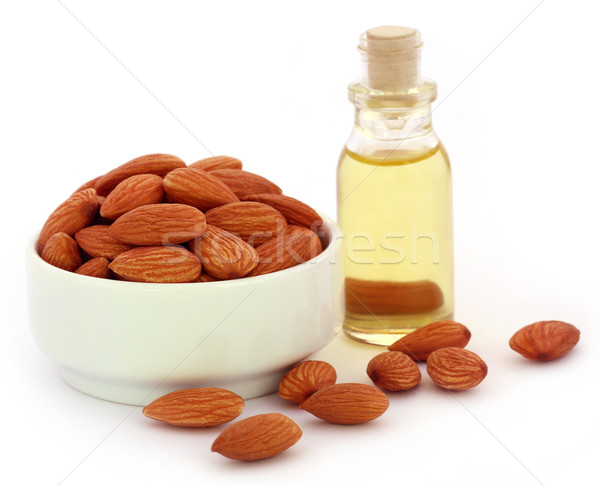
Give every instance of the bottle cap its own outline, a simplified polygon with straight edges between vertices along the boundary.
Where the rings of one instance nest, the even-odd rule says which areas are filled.
[[[423,44],[420,32],[413,28],[398,26],[380,26],[368,30],[361,35],[358,48],[365,66],[363,81],[365,85],[372,89],[384,91],[404,91],[421,84],[420,65],[420,55]]]

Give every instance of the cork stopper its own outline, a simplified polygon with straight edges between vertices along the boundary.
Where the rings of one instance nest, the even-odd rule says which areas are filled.
[[[380,26],[368,30],[361,35],[358,48],[362,57],[364,68],[363,82],[368,88],[384,91],[405,91],[421,84],[420,65],[420,57],[422,45],[421,34],[414,28],[398,26]]]

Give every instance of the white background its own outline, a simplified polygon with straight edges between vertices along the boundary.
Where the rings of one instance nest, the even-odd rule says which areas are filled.
[[[399,484],[440,485],[588,485],[598,481],[598,320],[598,126],[599,90],[597,21],[590,2],[546,0],[536,8],[537,0],[490,2],[460,0],[448,1],[278,2],[120,1],[86,2],[64,1],[3,2],[0,13],[0,132],[2,164],[2,331],[0,356],[4,385],[0,402],[1,440],[9,449],[0,472],[1,484],[51,485],[150,484],[313,484],[388,481]],[[209,451],[218,430],[180,430],[152,423],[137,409],[88,397],[63,384],[53,363],[36,348],[28,330],[24,283],[24,246],[51,211],[83,182],[138,155],[159,151],[173,153],[191,162],[214,153],[241,157],[249,170],[268,176],[290,194],[335,217],[335,176],[337,157],[351,129],[353,109],[346,99],[346,85],[360,74],[356,43],[360,32],[380,24],[404,24],[421,29],[425,42],[423,73],[439,82],[433,122],[452,159],[455,191],[456,319],[468,325],[474,334],[469,347],[488,361],[489,375],[477,389],[455,395],[436,388],[426,376],[414,392],[390,394],[390,411],[371,424],[344,427],[324,423],[273,395],[248,401],[243,417],[270,411],[284,412],[298,422],[305,432],[298,445],[274,459],[255,463],[235,463]],[[568,357],[546,364],[530,363],[510,350],[506,341],[522,325],[545,319],[567,320],[582,329],[581,342]],[[336,366],[340,380],[370,383],[364,371],[368,360],[382,349],[355,344],[341,335],[317,356]]]

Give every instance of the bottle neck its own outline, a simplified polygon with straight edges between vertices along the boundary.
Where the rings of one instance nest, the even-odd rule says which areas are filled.
[[[426,80],[418,86],[404,91],[391,92],[374,90],[359,82],[352,83],[349,88],[349,99],[355,106],[355,129],[364,136],[372,139],[389,141],[414,139],[428,136],[432,133],[431,104],[437,93],[437,86],[431,81]]]
[[[354,129],[346,145],[347,150],[358,155],[373,159],[398,160],[416,158],[438,147],[440,142],[432,127],[431,114],[431,103],[436,98],[437,86],[433,82],[425,80],[418,86],[402,91],[391,92],[374,90],[367,87],[359,81],[349,85],[349,98],[356,108]]]
[[[427,105],[416,108],[406,109],[374,109],[370,107],[361,105],[356,105],[355,114],[355,129],[359,131],[366,137],[379,140],[404,140],[423,137],[428,135],[432,132],[431,105]]]

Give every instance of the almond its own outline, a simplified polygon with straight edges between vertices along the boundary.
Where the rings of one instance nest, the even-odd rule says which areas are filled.
[[[285,374],[280,383],[278,393],[280,397],[295,403],[301,403],[319,389],[335,384],[337,377],[335,369],[329,363],[322,361],[311,360],[302,362],[294,367]]]
[[[123,243],[113,238],[110,234],[108,225],[94,225],[82,229],[77,232],[74,237],[81,249],[93,258],[103,257],[109,260],[114,260],[120,254],[133,248],[132,245]]]
[[[258,255],[255,249],[240,238],[215,226],[207,225],[206,229],[202,235],[188,243],[188,248],[202,263],[204,272],[220,280],[241,278],[250,272],[258,263]]]
[[[389,351],[380,354],[371,359],[367,367],[367,374],[376,386],[385,390],[394,391],[408,390],[418,385],[421,380],[421,374],[419,369],[415,362],[408,356],[402,352],[394,351]]]
[[[269,193],[281,194],[282,190],[272,182],[263,177],[253,173],[237,169],[220,169],[211,171],[211,174],[218,178],[224,183],[240,198],[251,195]]]
[[[370,421],[380,416],[387,410],[389,403],[387,396],[380,390],[372,386],[356,383],[343,383],[321,388],[300,404],[300,408],[328,422],[340,424],[357,424]]]
[[[131,160],[112,170],[97,180],[95,187],[96,191],[102,196],[106,196],[122,181],[134,175],[141,174],[155,174],[163,177],[169,172],[174,169],[187,166],[180,158],[173,155],[165,154],[149,154]]]
[[[146,245],[179,244],[190,240],[202,234],[206,227],[206,220],[204,214],[192,206],[181,204],[150,204],[131,210],[120,217],[110,226],[109,235],[121,242],[133,245]]]
[[[212,445],[211,450],[231,459],[245,461],[253,461],[267,458],[277,455],[295,444],[302,435],[302,430],[294,421],[284,415],[277,413],[267,413],[253,416],[230,425],[218,436]]]
[[[141,410],[144,415],[155,420],[173,425],[189,427],[210,427],[224,424],[232,420],[241,414],[244,408],[244,400],[236,394],[223,388],[207,387],[205,388],[192,388],[175,391],[157,399]]]
[[[427,360],[427,372],[434,382],[441,387],[450,390],[465,390],[477,386],[486,377],[488,368],[486,364],[477,354],[459,347],[447,347],[435,351],[430,354]]]
[[[239,201],[238,197],[221,181],[207,172],[198,169],[188,168],[176,169],[165,176],[163,183],[165,191],[170,198],[174,201],[192,206],[204,211],[226,204]]]
[[[80,266],[75,272],[75,273],[87,276],[101,278],[110,278],[109,260],[103,257],[98,257],[90,260]]]
[[[403,337],[388,347],[389,351],[401,351],[416,360],[425,361],[432,352],[438,349],[448,347],[465,347],[470,340],[471,334],[467,327],[457,322],[450,320],[444,320],[431,323],[415,330],[409,334]]]
[[[512,349],[529,359],[540,361],[547,361],[556,359],[561,357],[568,353],[577,343],[580,337],[580,331],[574,326],[568,323],[560,321],[539,321],[522,328],[511,337],[509,344]]]
[[[222,169],[242,169],[242,162],[238,159],[233,157],[227,156],[221,155],[223,156],[214,156],[203,159],[188,165],[188,167],[202,170],[206,171],[210,171]]]
[[[211,282],[218,281],[218,280],[204,272],[203,271],[195,281],[196,282]]]
[[[299,226],[288,226],[283,235],[272,239],[257,248],[259,262],[255,269],[247,275],[252,276],[262,275],[289,268],[309,260],[313,258],[322,252],[322,246],[319,238],[314,232],[306,228]]]
[[[114,220],[129,211],[143,205],[154,204],[162,202],[164,193],[163,186],[163,180],[160,176],[153,174],[138,174],[130,177],[120,182],[110,193],[100,208],[100,215],[106,218]]]
[[[265,242],[283,232],[287,226],[285,218],[281,213],[268,205],[260,203],[250,202],[239,202],[227,204],[210,210],[206,213],[206,222],[212,225],[235,234],[251,245],[255,247]]]
[[[73,272],[81,265],[81,258],[78,245],[70,236],[63,232],[59,232],[50,237],[45,245],[41,254],[41,258],[50,264],[61,269]]]
[[[271,206],[281,212],[285,217],[289,225],[295,225],[307,227],[317,232],[323,223],[322,219],[314,209],[302,202],[291,197],[281,194],[257,194],[242,197],[243,201],[249,201],[260,202]]]
[[[187,282],[193,282],[198,278],[201,272],[201,264],[195,256],[184,248],[171,246],[150,246],[135,248],[123,253],[110,263],[109,268],[119,277],[124,280],[140,282],[170,283]]]
[[[345,293],[346,309],[349,313],[373,315],[400,314],[420,314],[438,309],[444,304],[444,294],[437,283],[426,280],[401,282],[380,280],[370,280],[347,277],[345,281]]]
[[[97,195],[95,189],[91,188],[76,193],[71,196],[64,202],[54,210],[45,223],[40,233],[38,241],[38,251],[42,249],[50,237],[57,233],[62,232],[70,236],[89,224],[93,220],[98,208],[98,204]]]

